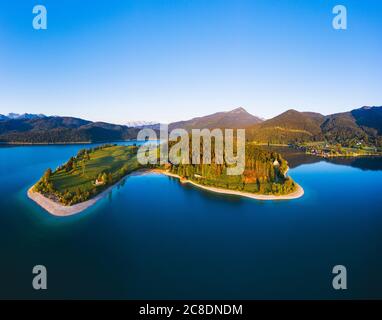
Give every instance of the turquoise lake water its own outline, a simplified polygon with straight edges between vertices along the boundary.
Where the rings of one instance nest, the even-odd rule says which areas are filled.
[[[291,164],[290,175],[306,190],[303,198],[287,201],[261,201],[211,193],[181,184],[175,179],[155,174],[128,177],[105,198],[81,214],[69,217],[53,217],[25,196],[27,189],[37,181],[47,167],[55,168],[77,152],[82,146],[21,146],[0,148],[0,298],[73,298],[174,299],[288,299],[299,298],[312,299],[382,298],[382,159],[335,160],[329,162],[299,154],[285,155]],[[46,266],[48,273],[48,291],[32,290],[32,267],[39,264]],[[337,291],[332,288],[332,267],[339,264],[347,266],[348,290]]]

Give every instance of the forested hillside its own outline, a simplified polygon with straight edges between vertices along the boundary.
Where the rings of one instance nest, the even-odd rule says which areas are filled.
[[[100,122],[93,122],[81,119],[70,117],[42,117],[44,118],[6,119],[0,122],[0,142],[23,143],[64,143],[87,142],[96,142],[136,139],[139,129],[135,128],[131,128],[124,126],[111,124]]]
[[[280,115],[265,121],[248,129],[248,138],[258,142],[278,144],[300,141],[313,141],[322,139],[320,124],[322,123],[324,116],[320,114],[308,112],[299,112],[295,110],[288,110]]]
[[[350,112],[340,113],[327,116],[321,126],[322,131],[325,139],[331,142],[338,143],[344,146],[352,146],[361,141],[371,145],[382,146],[382,107],[365,107],[353,110]]]
[[[333,144],[339,143],[344,146],[355,146],[359,144],[367,145],[382,146],[382,107],[364,107],[353,111],[324,116],[318,113],[306,112],[299,112],[295,110],[289,110],[280,115],[253,126],[247,129],[247,137],[250,141],[254,141],[262,143],[281,144],[321,141],[326,141]]]

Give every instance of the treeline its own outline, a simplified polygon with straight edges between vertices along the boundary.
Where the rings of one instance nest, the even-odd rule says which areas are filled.
[[[290,193],[294,191],[296,187],[295,182],[285,175],[288,169],[287,161],[281,157],[278,153],[266,151],[251,144],[246,144],[245,153],[245,169],[243,175],[227,175],[227,163],[216,164],[215,157],[214,148],[212,148],[212,159],[211,164],[204,164],[202,160],[200,164],[171,164],[167,167],[171,172],[180,176],[186,179],[192,180],[203,185],[255,193],[280,195]]]

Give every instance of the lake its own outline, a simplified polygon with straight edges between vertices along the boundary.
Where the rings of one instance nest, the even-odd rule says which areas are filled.
[[[149,174],[129,177],[96,205],[77,215],[68,217],[53,217],[25,196],[27,189],[36,182],[48,167],[55,168],[77,152],[83,145],[50,146],[20,146],[0,148],[0,254],[0,298],[42,298],[195,299],[313,299],[382,298],[382,198],[381,193],[382,159],[368,158],[323,160],[288,149],[280,149],[291,164],[290,175],[305,189],[305,195],[300,199],[285,201],[261,201],[211,193],[180,184],[178,180],[157,174]],[[48,273],[48,290],[32,290],[32,267],[39,264],[46,266]],[[340,264],[347,267],[348,290],[337,291],[332,288],[332,267]]]

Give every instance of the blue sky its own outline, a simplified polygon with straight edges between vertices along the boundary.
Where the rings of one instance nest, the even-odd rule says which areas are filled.
[[[309,0],[132,0],[82,0],[2,0],[0,12],[0,114],[12,112],[44,113],[50,115],[66,115],[121,124],[131,120],[152,120],[168,122],[241,107],[258,116],[270,118],[290,108],[327,114],[349,110],[364,105],[382,105],[381,73],[382,67],[382,1],[374,0],[353,1]],[[32,7],[37,4],[45,5],[48,11],[48,29],[37,31],[32,28]],[[348,12],[348,29],[340,31],[332,28],[332,8],[338,4],[346,5]]]

